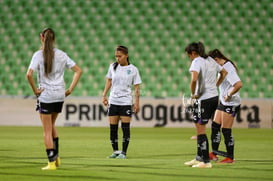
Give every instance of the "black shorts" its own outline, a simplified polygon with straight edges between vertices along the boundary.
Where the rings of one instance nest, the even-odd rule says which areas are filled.
[[[193,108],[193,119],[194,123],[205,124],[207,124],[210,118],[211,119],[212,119],[217,108],[218,102],[218,96],[215,97],[203,100],[198,100],[194,103]]]
[[[226,106],[224,105],[220,102],[217,108],[217,110],[219,110],[225,112],[229,114],[231,114],[232,118],[233,116],[234,118],[240,109],[240,105],[236,106]]]
[[[132,117],[132,106],[130,105],[116,105],[110,104],[109,108],[108,109],[108,116],[125,116]]]
[[[60,102],[48,103],[44,103],[37,101],[37,105],[36,110],[40,112],[38,113],[46,114],[57,113],[61,113],[63,105],[64,102]]]

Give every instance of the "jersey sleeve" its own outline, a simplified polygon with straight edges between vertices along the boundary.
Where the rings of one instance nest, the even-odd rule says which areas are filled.
[[[216,63],[216,68],[217,72],[221,72],[223,69],[224,68],[220,65]]]
[[[235,68],[230,62],[228,62],[223,66],[228,72],[228,73],[226,77],[227,81],[232,85],[234,85],[236,82],[241,81]]]
[[[229,74],[228,72],[226,79],[227,77],[228,82],[232,85],[234,85],[236,82],[241,81],[236,71],[234,70],[230,71],[229,70]]]
[[[106,75],[106,78],[111,79],[112,79],[112,70],[113,64],[111,64],[108,69],[108,71]]]
[[[70,68],[69,69],[76,65],[76,64],[65,52],[64,55],[66,62],[66,68]]]
[[[29,69],[31,69],[36,72],[38,71],[38,69],[39,61],[37,52],[33,54],[29,67]]]
[[[190,72],[195,71],[199,73],[201,69],[201,65],[199,61],[197,60],[193,60],[191,65],[189,69]]]
[[[133,82],[134,85],[141,84],[142,82],[138,69],[136,67],[135,71],[136,69],[136,73],[134,77]]]

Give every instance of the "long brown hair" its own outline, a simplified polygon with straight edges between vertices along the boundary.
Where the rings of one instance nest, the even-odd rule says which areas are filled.
[[[45,74],[47,77],[50,72],[51,74],[53,64],[54,54],[54,45],[55,35],[54,31],[50,28],[47,28],[43,30],[40,35],[44,40],[43,45],[43,52],[44,62]]]
[[[238,70],[237,67],[234,62],[229,59],[225,56],[224,55],[219,49],[213,49],[215,50],[211,50],[208,55],[213,58],[219,58],[223,59],[228,62],[229,62],[235,67],[236,71]]]

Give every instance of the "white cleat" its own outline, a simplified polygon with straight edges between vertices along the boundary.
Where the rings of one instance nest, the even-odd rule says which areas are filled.
[[[200,163],[201,162],[195,159],[192,160],[184,163],[184,165],[191,166],[195,165]]]
[[[212,164],[210,162],[208,163],[201,162],[199,163],[194,165],[191,167],[198,168],[212,168]]]

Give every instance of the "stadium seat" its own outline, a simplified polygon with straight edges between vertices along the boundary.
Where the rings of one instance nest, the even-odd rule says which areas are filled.
[[[189,92],[190,75],[188,71],[190,62],[183,49],[191,42],[198,41],[204,42],[207,51],[217,47],[238,65],[240,76],[243,82],[247,82],[241,90],[243,97],[253,97],[270,98],[272,88],[267,86],[272,83],[271,76],[266,76],[273,69],[272,56],[272,27],[271,16],[272,2],[251,0],[249,3],[237,1],[179,1],[173,0],[167,1],[163,0],[147,1],[129,1],[124,0],[116,1],[73,1],[49,0],[47,1],[0,1],[0,16],[5,17],[1,22],[0,32],[3,38],[0,44],[1,68],[0,79],[2,83],[0,89],[1,95],[13,95],[30,94],[31,92],[23,79],[32,55],[40,47],[39,32],[44,28],[50,26],[55,30],[57,47],[63,50],[85,70],[80,85],[75,92],[75,96],[97,96],[99,91],[104,88],[104,81],[100,81],[105,75],[110,63],[114,61],[114,47],[120,44],[128,46],[131,62],[139,68],[147,96],[166,97],[172,97],[181,96],[181,92]],[[65,80],[69,82],[72,72],[65,75]],[[1,74],[12,74],[12,76],[6,76]],[[13,80],[12,86],[8,85]],[[11,86],[19,91],[14,91]]]

